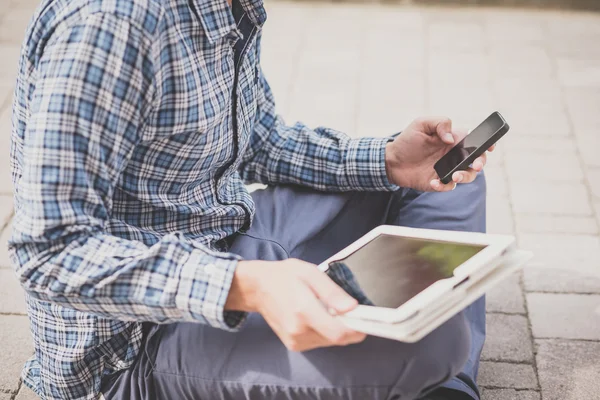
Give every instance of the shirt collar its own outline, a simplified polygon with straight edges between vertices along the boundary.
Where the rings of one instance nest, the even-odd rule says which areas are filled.
[[[237,29],[230,7],[225,0],[192,0],[198,12],[198,16],[200,19],[208,39],[213,43]],[[241,4],[251,21],[258,26],[262,26],[266,20],[267,15],[263,4],[263,0],[240,0]]]

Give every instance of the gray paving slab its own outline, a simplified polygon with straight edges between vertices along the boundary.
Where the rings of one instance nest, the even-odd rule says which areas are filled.
[[[13,394],[5,393],[0,393],[0,400],[12,400],[12,399],[14,395]]]
[[[486,187],[488,196],[492,197],[496,197],[505,198],[508,196],[508,190],[507,177],[504,168],[501,166],[496,165],[488,166],[486,165],[485,171],[486,183],[487,183]],[[488,155],[488,160],[501,158],[495,152]]]
[[[486,212],[487,233],[508,234],[513,234],[515,225],[514,224],[510,198],[506,195],[488,195],[486,201]]]
[[[559,294],[539,293],[530,293],[526,295],[533,336],[537,338],[553,338],[572,339],[595,340],[600,341],[600,299],[600,295]]]
[[[577,151],[577,143],[576,138],[572,137],[556,138],[558,137],[536,137],[520,135],[513,135],[512,132],[503,137],[500,145],[506,149],[510,153],[529,155],[534,154],[553,155],[557,157],[566,152],[568,154],[572,154]]]
[[[525,389],[538,389],[537,378],[532,365],[498,362],[482,361],[480,365],[478,384],[484,388],[502,388]]]
[[[597,134],[597,132],[589,132],[582,131],[576,136],[576,140],[579,152],[582,159],[585,165],[590,166],[596,167],[600,167],[600,158],[598,155],[598,148],[600,148],[600,135]]]
[[[28,24],[33,14],[33,10],[26,8],[12,8],[8,12],[4,14],[4,17],[0,26],[0,43],[7,43],[19,45],[22,43]]]
[[[533,363],[533,349],[526,316],[518,315],[508,315],[488,313],[487,318],[487,334],[486,341],[482,356],[482,360],[500,361],[522,362]]]
[[[0,360],[0,392],[16,392],[18,388],[19,377],[22,368],[25,362],[33,353],[33,349],[32,338],[29,329],[29,323],[27,317],[21,316],[14,316],[0,315],[0,325],[2,328],[0,331],[0,354],[2,354]]]
[[[2,54],[2,61],[0,64],[0,84],[5,85],[12,85],[14,82],[18,65],[18,60],[20,52],[20,46],[17,44],[8,44],[0,43],[0,54]]]
[[[26,315],[25,297],[24,292],[19,283],[13,270],[11,269],[0,269],[0,314],[17,314]]]
[[[521,151],[515,152],[508,150],[505,159],[508,175],[514,177],[522,177],[525,170],[531,176],[535,176],[536,181],[559,182],[582,182],[584,178],[584,173],[581,167],[580,160],[576,151],[564,151],[559,155],[552,153],[523,152]],[[557,162],[557,157],[560,157],[560,162]]]
[[[15,398],[15,400],[39,400],[39,397],[32,391],[28,388],[26,386],[22,385],[20,390],[19,391],[19,392]]]
[[[11,233],[12,226],[9,224],[0,234],[0,269],[5,268],[10,268],[11,264],[10,259],[8,253],[8,241],[10,237]]]
[[[595,342],[560,340],[536,340],[536,357],[539,377],[543,400],[597,400],[600,395],[600,363],[598,362],[600,353],[600,342]]]
[[[600,168],[593,168],[589,167],[591,168],[587,168],[587,172],[586,172],[588,183],[591,189],[592,195],[596,201],[600,201]],[[597,157],[600,158],[600,153]]]
[[[573,215],[588,216],[592,214],[592,209],[589,200],[589,195],[587,187],[582,183],[552,182],[552,183],[527,180],[523,178],[523,173],[511,176],[509,173],[509,186],[511,190],[511,198],[513,206],[513,211],[521,213],[544,213],[564,215]]]
[[[519,213],[515,214],[516,231],[524,233],[557,234],[573,234],[596,235],[599,231],[599,225],[594,217],[585,217],[553,215],[526,213]]]
[[[10,133],[12,128],[11,115],[11,110],[9,106],[0,111],[0,134],[0,149],[6,149],[7,155],[10,147]],[[12,182],[10,172],[10,160],[8,156],[0,157],[0,195],[12,195]],[[0,81],[2,77],[2,73],[0,72]],[[0,54],[2,54],[1,45],[0,47]],[[0,71],[1,69],[2,62],[0,63]]]
[[[594,235],[567,235],[519,234],[519,244],[522,248],[534,252],[534,257],[524,270],[524,284],[527,291],[542,291],[576,293],[600,293],[600,239]]]
[[[577,134],[581,132],[590,132],[597,131],[600,126],[600,114],[591,112],[593,109],[597,109],[600,103],[600,88],[568,88],[565,90],[567,106],[575,130],[573,131]]]
[[[487,293],[486,298],[486,308],[488,312],[497,312],[515,314],[525,314],[526,312],[524,304],[524,296],[519,282],[520,277],[517,273],[515,275],[507,279]]]
[[[541,400],[540,393],[536,391],[526,390],[504,389],[484,389],[482,395],[482,400]]]

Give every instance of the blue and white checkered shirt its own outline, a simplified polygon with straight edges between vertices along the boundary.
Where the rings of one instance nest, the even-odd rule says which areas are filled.
[[[238,329],[245,314],[223,310],[238,258],[222,247],[223,239],[250,226],[255,207],[243,183],[297,184],[328,191],[393,190],[385,175],[384,153],[386,139],[352,139],[328,128],[311,129],[300,123],[289,127],[276,115],[273,97],[259,66],[261,26],[267,18],[261,0],[241,0],[245,11],[257,28],[241,59],[238,79],[234,79],[233,46],[240,34],[225,0],[43,0],[29,27],[22,51],[14,104],[11,161],[16,200],[14,226],[10,247],[13,264],[28,295],[28,308],[36,352],[23,371],[24,383],[46,399],[97,399],[102,376],[132,366],[142,340],[141,322],[169,323],[191,321],[230,330]]]

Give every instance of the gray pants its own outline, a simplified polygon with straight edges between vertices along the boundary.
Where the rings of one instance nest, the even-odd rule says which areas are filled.
[[[145,339],[136,364],[128,370],[103,379],[102,391],[107,400],[120,399],[142,400],[217,399],[342,399],[346,400],[415,399],[441,385],[463,392],[476,399],[478,395],[475,383],[480,355],[485,335],[485,301],[481,299],[416,344],[408,344],[370,336],[362,343],[344,347],[323,348],[302,353],[288,352],[259,314],[252,314],[241,332],[231,333],[203,325],[187,323],[145,326]],[[485,227],[485,180],[481,174],[473,184],[461,185],[451,193],[420,193],[406,188],[395,193],[358,193],[328,194],[295,187],[279,187],[255,192],[253,196],[257,206],[256,218],[249,232],[238,236],[232,243],[231,250],[247,259],[277,260],[292,257],[318,263],[344,247],[374,227],[383,223],[406,226],[464,231],[483,231]]]

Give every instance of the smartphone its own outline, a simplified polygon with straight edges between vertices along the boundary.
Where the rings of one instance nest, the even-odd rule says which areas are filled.
[[[451,182],[453,173],[457,171],[468,169],[475,159],[480,156],[491,146],[509,131],[509,126],[500,113],[496,111],[487,118],[478,126],[474,129],[460,142],[456,145],[435,164],[434,168],[440,179],[445,184]]]

